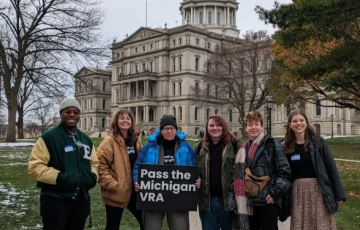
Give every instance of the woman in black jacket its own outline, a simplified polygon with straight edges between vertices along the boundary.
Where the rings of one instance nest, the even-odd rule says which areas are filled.
[[[291,230],[296,230],[311,229],[318,230],[323,229],[336,230],[335,214],[339,204],[346,200],[345,195],[335,163],[330,150],[327,145],[321,137],[316,135],[309,123],[304,111],[300,110],[294,110],[288,115],[287,131],[285,137],[284,149],[291,167],[293,183],[292,187],[291,216]]]

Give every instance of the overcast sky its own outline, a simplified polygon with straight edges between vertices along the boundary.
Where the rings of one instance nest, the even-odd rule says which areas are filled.
[[[102,7],[104,10],[106,15],[103,27],[104,34],[110,38],[115,37],[119,40],[122,40],[126,34],[130,35],[140,27],[146,25],[146,8],[145,6],[146,0],[104,0]],[[169,27],[181,26],[182,20],[179,9],[180,3],[184,0],[147,0],[148,22],[148,27],[155,28],[164,27],[165,21]],[[238,0],[239,4],[239,8],[237,12],[237,26],[242,35],[248,30],[267,30],[271,35],[274,31],[271,25],[266,25],[261,21],[259,20],[258,16],[254,11],[255,6],[259,5],[269,9],[273,8],[274,0]],[[280,3],[291,3],[291,0],[276,0]]]

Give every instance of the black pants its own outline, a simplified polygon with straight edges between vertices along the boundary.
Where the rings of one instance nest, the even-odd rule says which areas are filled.
[[[90,201],[83,199],[75,201],[56,197],[48,195],[40,195],[40,214],[42,218],[43,226],[43,230],[83,230],[85,225],[86,220],[89,215],[90,211]]]
[[[119,230],[121,220],[124,208],[116,207],[105,205],[106,211],[106,226],[105,230]],[[136,210],[136,198],[137,192],[133,191],[128,205],[127,207],[129,210],[137,220],[139,224],[141,230],[143,230],[142,217],[142,210]]]
[[[265,206],[253,206],[253,215],[249,216],[250,229],[253,230],[278,230],[278,225],[279,207],[276,205],[269,205]]]

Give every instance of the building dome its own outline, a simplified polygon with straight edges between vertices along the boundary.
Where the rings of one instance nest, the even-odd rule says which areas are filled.
[[[235,0],[185,0],[181,3],[180,10],[182,17],[182,24],[184,25],[188,24],[207,29],[209,31],[236,37],[239,35],[239,31],[236,25],[236,12],[237,12],[239,3]]]

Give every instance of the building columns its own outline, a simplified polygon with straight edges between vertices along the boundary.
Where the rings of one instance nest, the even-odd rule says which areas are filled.
[[[217,7],[215,4],[214,11],[214,24],[217,24]]]
[[[227,25],[230,25],[230,7],[227,7]]]
[[[190,20],[190,24],[193,24],[194,15],[194,11],[193,7],[191,7],[191,11]]]

